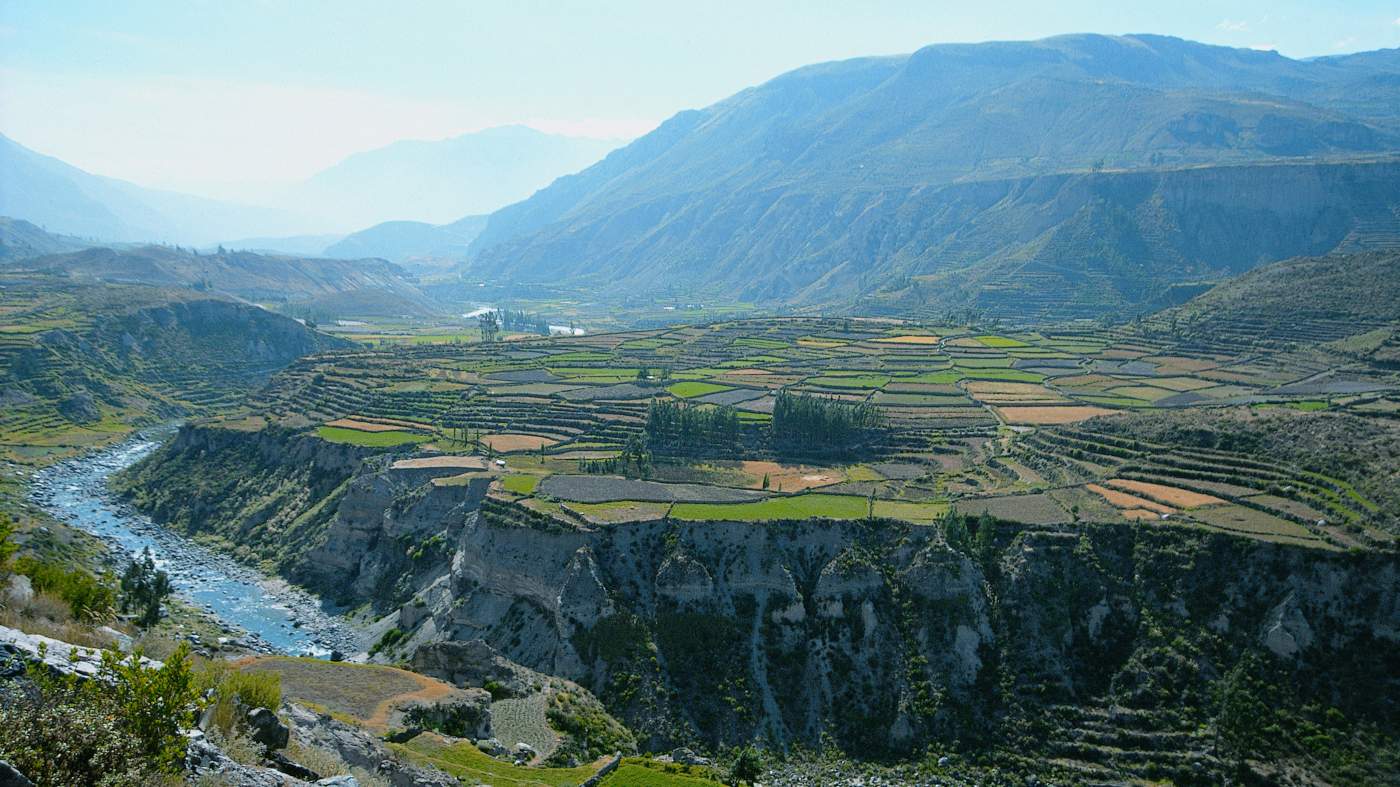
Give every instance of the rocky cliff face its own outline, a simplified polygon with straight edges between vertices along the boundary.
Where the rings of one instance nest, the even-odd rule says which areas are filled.
[[[242,558],[273,565],[281,573],[333,600],[355,606],[366,601],[392,607],[448,568],[447,532],[455,532],[485,492],[486,480],[438,486],[432,479],[461,470],[394,468],[395,452],[326,442],[310,435],[272,428],[251,432],[195,425],[184,427],[173,441],[116,480],[117,488],[158,521],[188,533],[213,536]]]
[[[683,744],[717,747],[761,739],[780,745],[831,742],[857,755],[885,755],[936,749],[997,749],[1007,757],[1062,761],[1079,777],[1118,773],[1204,784],[1221,778],[1229,761],[1221,694],[1238,683],[1301,726],[1323,711],[1393,737],[1400,713],[1390,700],[1400,689],[1400,566],[1394,554],[1329,553],[1171,527],[970,525],[971,531],[891,522],[688,523],[655,520],[587,531],[544,526],[474,486],[442,487],[393,467],[389,456],[367,456],[300,437],[189,431],[139,473],[138,494],[173,521],[209,505],[213,489],[176,481],[243,456],[241,489],[283,485],[300,491],[241,509],[244,519],[208,512],[215,527],[273,545],[283,533],[305,532],[281,561],[285,573],[347,602],[372,600],[400,633],[386,658],[419,660],[443,676],[456,675],[453,647],[479,640],[508,660],[590,689],[652,749]]]
[[[516,662],[585,684],[656,747],[681,742],[732,744],[756,737],[817,744],[826,734],[858,753],[908,751],[936,745],[1020,741],[1045,752],[1054,730],[1046,708],[1124,708],[1155,734],[1196,754],[1180,768],[1219,768],[1211,742],[1190,732],[1215,714],[1217,683],[1249,653],[1265,654],[1268,668],[1288,677],[1301,700],[1320,701],[1393,725],[1396,713],[1371,688],[1400,689],[1400,588],[1395,557],[1328,554],[1181,530],[1137,531],[1091,527],[1074,533],[1004,526],[980,549],[950,545],[940,529],[881,523],[643,523],[593,532],[548,532],[504,524],[489,512],[468,518],[457,539],[450,573],[423,592],[423,606],[406,607],[398,621],[412,632],[406,649],[435,647],[434,642],[482,639]]]

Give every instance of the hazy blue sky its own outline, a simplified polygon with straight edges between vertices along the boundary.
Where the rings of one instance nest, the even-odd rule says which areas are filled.
[[[0,0],[0,130],[23,144],[101,174],[200,193],[236,194],[262,183],[300,179],[354,152],[404,138],[439,138],[504,123],[521,122],[549,131],[611,137],[640,135],[677,110],[704,105],[802,64],[861,55],[909,52],[927,43],[1037,38],[1065,32],[1160,33],[1233,46],[1272,48],[1293,57],[1400,46],[1400,0],[1221,2],[1170,0],[1149,3],[1022,0],[846,2],[778,1],[457,2],[263,0],[259,2]]]

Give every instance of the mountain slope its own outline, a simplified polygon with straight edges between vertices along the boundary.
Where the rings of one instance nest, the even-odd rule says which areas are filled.
[[[995,259],[1032,255],[1038,238],[1055,227],[1041,213],[1067,218],[1096,206],[1092,192],[1067,203],[1062,178],[1078,174],[1081,184],[1135,170],[1192,172],[1196,167],[1288,162],[1324,163],[1374,158],[1400,151],[1400,61],[1387,57],[1299,62],[1268,53],[1213,47],[1160,37],[1067,36],[1038,42],[934,46],[904,57],[862,59],[802,68],[701,110],[684,112],[605,160],[495,214],[472,246],[479,266],[521,281],[579,281],[633,292],[680,286],[737,298],[823,303],[848,302],[855,293],[871,294],[892,275],[932,276],[982,260],[975,254],[942,255],[966,222],[980,220],[989,243],[1004,234],[1022,239],[1020,245],[994,244]],[[1241,269],[1265,259],[1331,250],[1310,245],[1278,249],[1200,249],[1184,268]],[[1397,201],[1375,170],[1353,201],[1380,201],[1364,220],[1384,223]],[[1108,217],[1152,207],[1126,194],[1106,199]],[[1271,203],[1238,205],[1239,211],[1270,221]],[[1330,176],[1289,169],[1300,188]],[[1105,180],[1109,189],[1150,187],[1150,182]],[[999,200],[1016,194],[1022,210],[1005,211]],[[1210,178],[1186,174],[1176,181],[1188,187]],[[1238,178],[1238,169],[1218,168],[1221,179]],[[1248,233],[1261,229],[1247,220],[1236,229]],[[1358,228],[1357,218],[1336,241]]]
[[[1385,252],[1293,259],[1260,267],[1240,277],[1224,282],[1173,311],[1181,317],[1195,321],[1217,321],[1252,314],[1270,314],[1281,320],[1301,321],[1313,318],[1342,319],[1364,323],[1400,322],[1400,249]]]
[[[293,191],[295,203],[306,206],[346,227],[374,225],[388,220],[409,219],[431,223],[449,222],[465,215],[484,214],[526,197],[555,178],[590,165],[620,143],[614,141],[548,134],[523,126],[505,126],[438,141],[403,141],[354,155],[310,178]]]
[[[1326,344],[1326,348],[1374,366],[1392,369],[1400,367],[1400,248],[1385,251],[1300,258],[1265,265],[1218,285],[1178,307],[1169,309],[1137,322],[1135,328],[1145,335],[1192,343],[1199,347],[1251,346],[1260,348],[1303,347]]]
[[[231,204],[172,192],[147,189],[128,182],[94,175],[51,157],[34,152],[0,134],[0,215],[13,216],[36,224],[48,231],[107,241],[164,242],[200,245],[231,237],[287,234],[297,229],[298,218],[282,211]]]

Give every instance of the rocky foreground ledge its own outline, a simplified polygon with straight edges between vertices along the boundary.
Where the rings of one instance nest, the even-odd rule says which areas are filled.
[[[184,763],[187,780],[192,782],[203,776],[214,775],[227,787],[360,787],[361,782],[353,775],[325,777],[288,758],[283,751],[291,740],[335,755],[347,765],[370,773],[396,787],[457,787],[460,783],[448,774],[403,763],[378,739],[356,727],[293,703],[283,703],[276,713],[266,708],[239,709],[252,733],[252,740],[264,747],[261,766],[237,762],[206,733],[211,723],[210,713],[203,714],[194,728],[183,731],[188,741]],[[28,676],[30,667],[37,664],[57,676],[88,680],[97,679],[103,651],[0,625],[0,695],[33,690]],[[0,761],[0,787],[33,787],[29,779],[7,763]],[[161,668],[162,662],[141,658],[143,667]]]

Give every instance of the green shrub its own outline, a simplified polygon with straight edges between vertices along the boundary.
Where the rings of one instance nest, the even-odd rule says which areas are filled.
[[[69,605],[73,617],[83,621],[95,623],[104,622],[112,617],[117,605],[117,594],[109,577],[99,578],[80,568],[69,569],[57,563],[42,561],[25,555],[15,562],[16,571],[29,577],[35,591],[55,593]]]
[[[763,764],[761,756],[757,750],[750,746],[743,749],[738,753],[730,769],[730,777],[733,783],[753,783],[761,776],[763,769]]]
[[[11,540],[16,529],[12,519],[8,514],[0,513],[0,573],[8,567],[9,560],[17,549],[17,545]]]
[[[250,708],[262,707],[272,709],[279,707],[281,700],[280,674],[272,671],[234,671],[226,682],[228,690],[246,706]]]
[[[187,742],[179,730],[192,724],[198,693],[186,645],[182,645],[160,668],[144,665],[137,655],[126,656],[110,651],[104,652],[97,675],[91,680],[55,677],[44,667],[32,664],[27,675],[37,689],[32,695],[17,695],[0,706],[0,757],[24,773],[37,787],[67,787],[71,785],[97,785],[101,787],[162,782],[165,775],[179,771]]]
[[[547,721],[551,727],[567,736],[551,759],[551,763],[564,763],[571,757],[581,761],[588,761],[616,751],[631,753],[636,750],[635,738],[623,725],[606,713],[601,704],[594,701],[585,701],[567,692],[557,692],[552,697],[546,711]]]
[[[212,697],[210,701],[212,726],[218,728],[226,737],[232,735],[234,728],[240,717],[239,708],[279,708],[281,700],[281,674],[271,671],[241,671],[234,669],[228,661],[216,659],[202,662],[196,672],[196,688],[200,694],[212,691]]]
[[[369,651],[369,655],[372,656],[382,651],[385,652],[391,651],[395,646],[405,638],[405,633],[396,627],[386,631],[377,642],[373,645]]]
[[[512,692],[503,684],[493,679],[488,679],[483,685],[483,689],[489,693],[494,701],[510,697]]]

